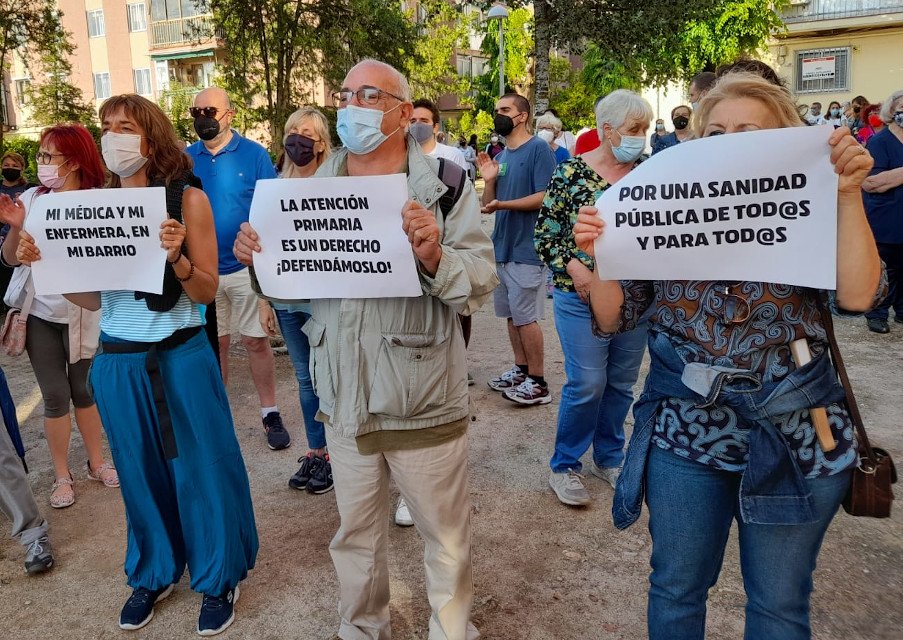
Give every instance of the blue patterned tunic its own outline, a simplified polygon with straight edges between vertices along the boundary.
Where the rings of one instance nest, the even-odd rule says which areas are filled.
[[[762,375],[764,381],[780,380],[795,368],[789,346],[795,339],[806,338],[814,357],[828,348],[825,330],[820,318],[814,289],[758,282],[676,281],[622,281],[625,298],[619,331],[631,330],[641,315],[654,303],[657,307],[652,320],[653,329],[667,333],[685,363],[696,362],[751,371]],[[688,400],[670,399],[661,403],[652,440],[658,447],[725,471],[740,472],[745,469],[748,457],[749,429],[729,407],[722,406],[700,409]],[[819,445],[807,409],[775,419],[775,425],[785,437],[801,472],[808,478],[829,476],[855,466],[857,458],[852,425],[844,408],[833,404],[827,408],[831,430],[838,446],[826,454]],[[886,273],[875,297],[877,302],[886,294]]]

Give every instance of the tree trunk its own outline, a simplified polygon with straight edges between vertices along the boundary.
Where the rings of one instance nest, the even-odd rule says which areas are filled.
[[[534,15],[535,25],[534,42],[535,50],[534,54],[535,66],[535,110],[538,115],[549,108],[549,69],[551,38],[550,11],[549,6],[545,1],[541,0],[534,3]]]

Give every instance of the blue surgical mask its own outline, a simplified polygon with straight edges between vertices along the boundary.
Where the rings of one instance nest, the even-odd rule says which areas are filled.
[[[618,132],[622,142],[617,146],[611,144],[611,139],[609,138],[613,154],[618,162],[624,164],[630,163],[636,161],[642,153],[646,145],[645,137],[641,136],[627,136]]]
[[[830,113],[833,118],[836,118],[840,116],[841,110],[838,108],[830,108]]]
[[[350,152],[356,155],[365,155],[377,149],[389,136],[383,133],[381,129],[382,120],[384,115],[401,106],[401,102],[388,111],[384,112],[378,109],[365,108],[349,105],[337,112],[337,133],[343,144]],[[401,127],[399,126],[391,135],[398,131]]]

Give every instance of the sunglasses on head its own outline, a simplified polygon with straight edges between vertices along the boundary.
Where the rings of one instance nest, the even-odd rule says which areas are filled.
[[[216,118],[219,111],[219,109],[215,107],[189,107],[189,113],[192,118],[197,118],[203,116],[207,117]]]

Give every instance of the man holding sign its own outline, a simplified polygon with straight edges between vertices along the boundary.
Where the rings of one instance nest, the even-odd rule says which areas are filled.
[[[651,254],[634,268],[666,267],[656,279],[596,279],[588,291],[592,312],[601,332],[610,335],[632,329],[648,307],[656,305],[649,332],[650,369],[643,395],[634,406],[635,425],[612,505],[615,525],[622,529],[637,521],[644,498],[649,509],[652,550],[648,614],[649,640],[702,640],[705,632],[706,598],[719,573],[732,521],[738,521],[741,565],[748,598],[745,638],[810,639],[808,612],[813,570],[824,535],[846,492],[858,458],[850,418],[838,401],[844,396],[829,358],[819,300],[823,292],[811,286],[803,255],[776,278],[769,277],[773,248],[759,245],[759,282],[751,269],[746,279],[736,279],[734,260],[708,261],[694,280],[668,270],[668,250]],[[793,160],[788,143],[783,162],[771,155],[755,164],[739,148],[764,145],[772,136],[821,135],[812,128],[804,130],[794,103],[787,91],[749,73],[729,73],[702,99],[692,127],[698,138],[741,133],[730,141],[730,150],[748,161],[733,177],[740,181],[771,171],[814,174],[829,166],[838,176],[832,201],[811,210],[811,216],[837,228],[835,245],[818,248],[835,257],[836,279],[830,287],[836,308],[858,313],[872,308],[887,290],[880,260],[865,217],[860,189],[873,160],[845,129],[828,130],[814,152]],[[669,162],[684,166],[692,154],[709,153],[691,169],[701,179],[717,174],[731,157],[719,150],[723,141],[717,138],[681,145],[646,162],[610,190],[617,195],[628,184],[656,190],[669,171],[648,171]],[[596,273],[606,270],[608,240],[633,233],[597,216],[597,207],[582,207],[574,230],[577,247],[596,258]],[[814,415],[820,411],[830,416],[828,441],[821,439]],[[814,356],[807,365],[791,355],[801,345]],[[724,236],[749,224],[745,218],[721,230]],[[794,220],[786,220],[788,238]],[[713,199],[705,196],[702,209]]]
[[[479,635],[469,620],[473,594],[467,473],[469,404],[464,343],[457,313],[471,314],[482,305],[496,284],[491,242],[480,229],[479,206],[473,186],[466,179],[453,206],[440,208],[440,199],[449,189],[438,176],[438,162],[426,157],[406,131],[412,114],[409,85],[396,69],[372,59],[352,67],[335,99],[339,108],[337,129],[345,148],[332,155],[316,174],[329,186],[337,176],[361,177],[405,173],[407,198],[394,222],[405,234],[417,263],[414,272],[421,289],[416,297],[362,298],[360,292],[333,288],[330,299],[312,299],[311,320],[303,327],[311,346],[311,368],[327,435],[341,525],[330,547],[340,584],[340,637],[346,640],[385,638],[390,634],[387,554],[389,474],[393,477],[425,542],[428,593],[432,609],[429,637],[434,640],[467,640]],[[263,228],[256,231],[246,223],[235,240],[235,257],[250,266],[279,238]],[[297,281],[328,278],[328,273],[297,273]],[[368,213],[350,218],[351,233]]]

